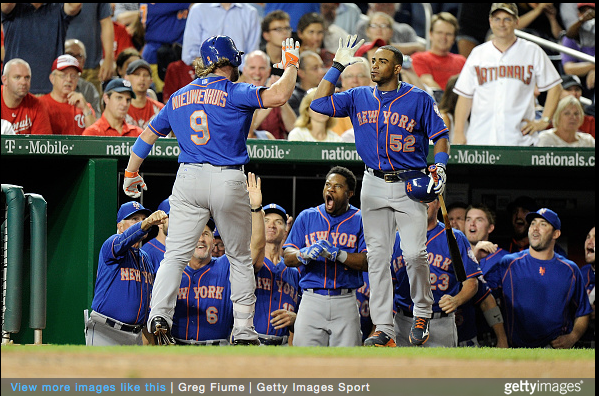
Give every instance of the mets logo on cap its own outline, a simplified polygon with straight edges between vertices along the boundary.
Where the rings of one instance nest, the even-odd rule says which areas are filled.
[[[133,202],[133,207],[137,210],[141,209],[141,205],[138,202],[134,201]]]

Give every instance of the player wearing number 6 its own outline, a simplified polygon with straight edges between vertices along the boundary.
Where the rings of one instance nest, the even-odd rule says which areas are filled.
[[[361,193],[361,205],[369,265],[368,272],[371,284],[370,314],[377,331],[363,343],[367,346],[396,346],[393,322],[393,290],[389,267],[397,228],[399,230],[411,288],[411,297],[414,302],[414,319],[410,336],[411,343],[419,345],[428,339],[428,322],[431,316],[433,303],[427,259],[426,238],[427,209],[424,203],[411,200],[406,194],[406,181],[416,175],[423,176],[425,171],[430,139],[434,142],[435,163],[440,170],[439,183],[433,188],[436,194],[442,193],[446,183],[445,170],[449,151],[448,131],[431,96],[412,85],[399,81],[399,75],[402,69],[403,54],[393,46],[381,46],[374,54],[371,60],[371,78],[377,87],[358,87],[334,95],[336,81],[345,67],[359,60],[353,56],[363,42],[356,43],[356,36],[341,41],[332,66],[318,87],[310,109],[334,117],[350,117],[354,127],[356,147],[366,166]]]
[[[289,99],[295,86],[299,57],[299,44],[288,38],[282,45],[282,62],[274,66],[285,70],[282,77],[269,88],[235,82],[239,75],[238,69],[243,53],[237,50],[233,41],[228,36],[213,36],[203,42],[200,51],[203,64],[196,67],[197,79],[173,94],[165,106],[142,133],[132,148],[123,187],[127,196],[138,197],[147,187],[138,172],[143,161],[159,137],[165,136],[172,130],[177,138],[180,149],[179,161],[180,165],[169,201],[171,208],[169,219],[170,226],[166,244],[165,256],[158,271],[152,298],[148,326],[150,331],[170,344],[174,342],[170,331],[181,276],[211,215],[227,248],[226,252],[231,264],[231,299],[233,303],[234,325],[232,333],[235,344],[259,344],[258,337],[253,325],[255,298],[255,283],[250,252],[252,217],[261,208],[251,208],[243,167],[249,160],[246,142],[254,111],[260,108],[280,107]]]

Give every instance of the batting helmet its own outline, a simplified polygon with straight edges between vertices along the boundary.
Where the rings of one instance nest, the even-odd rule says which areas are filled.
[[[431,188],[430,192],[427,192],[429,182],[431,180],[429,176],[424,175],[419,177],[413,178],[406,181],[405,186],[406,193],[409,198],[417,202],[428,203],[433,201],[438,197],[435,193],[433,188]]]
[[[200,52],[203,63],[206,67],[222,59],[226,58],[233,66],[237,67],[241,64],[243,52],[239,51],[230,37],[221,35],[213,36],[205,40],[201,46]]]

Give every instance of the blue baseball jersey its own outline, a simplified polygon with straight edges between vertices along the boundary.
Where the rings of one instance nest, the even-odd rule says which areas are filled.
[[[478,286],[477,293],[469,300],[457,309],[455,314],[457,331],[458,333],[458,342],[470,340],[476,337],[478,332],[478,328],[476,310],[476,306],[482,302],[490,293],[490,290],[482,275],[477,276],[478,282]]]
[[[112,235],[103,244],[100,250],[94,296],[91,309],[101,314],[128,324],[137,325],[146,323],[150,305],[151,293],[155,275],[154,267],[147,253],[137,248],[132,247],[148,233],[141,229],[141,221],[130,227],[121,234]]]
[[[576,264],[556,253],[551,260],[540,260],[532,257],[527,249],[521,252],[507,255],[485,275],[490,289],[500,289],[503,307],[503,313],[508,341],[512,347],[544,347],[560,335],[568,334],[572,331],[574,319],[591,313],[591,309],[580,270]]]
[[[151,261],[154,267],[155,272],[157,272],[161,262],[163,260],[165,252],[165,245],[163,244],[155,238],[148,242],[144,243],[141,250],[145,252],[149,255]]]
[[[263,266],[256,274],[256,297],[254,323],[255,329],[259,334],[263,334],[277,336],[284,336],[289,335],[289,331],[288,327],[276,330],[270,322],[271,318],[270,313],[280,309],[284,309],[293,312],[297,312],[300,299],[299,281],[300,275],[297,268],[290,267],[286,267],[282,258],[276,265],[265,257]]]
[[[498,248],[495,253],[490,254],[483,258],[478,260],[479,264],[484,276],[493,266],[500,262],[503,257],[510,253],[502,248]]]
[[[454,296],[458,294],[462,284],[456,279],[445,233],[445,225],[439,221],[432,230],[427,230],[427,243],[428,261],[430,270],[431,288],[434,300],[433,312],[443,312],[438,304],[441,297],[446,294]],[[412,311],[413,305],[410,295],[409,281],[401,247],[401,240],[397,231],[392,257],[391,268],[395,281],[394,303],[396,309]],[[457,229],[453,229],[460,251],[468,279],[481,275],[482,273],[476,262],[469,242],[464,234]]]
[[[202,268],[195,270],[187,265],[182,275],[181,283],[178,291],[173,322],[172,336],[179,339],[201,341],[220,339],[228,339],[233,325],[233,306],[230,298],[231,290],[229,278],[230,270],[230,264],[226,255],[218,258],[212,258],[211,262]]]
[[[356,290],[356,295],[360,314],[360,318],[362,337],[363,342],[371,333],[373,328],[373,324],[370,315],[369,301],[370,293],[370,286],[368,274],[366,270],[363,274],[364,282],[363,286]]]
[[[180,151],[178,159],[179,163],[209,163],[216,166],[242,165],[249,162],[246,142],[254,111],[259,108],[263,108],[260,92],[266,88],[244,83],[234,83],[224,77],[211,74],[206,77],[197,79],[174,93],[163,108],[148,126],[157,136],[164,137],[172,130],[176,136]]]
[[[386,171],[426,168],[430,139],[434,142],[443,138],[448,139],[448,130],[432,97],[424,91],[410,84],[402,82],[397,91],[379,91],[377,87],[359,87],[312,101],[311,107],[314,111],[334,117],[350,117],[354,128],[356,148],[364,163],[370,168]]]
[[[595,271],[592,267],[591,264],[587,264],[581,268],[581,272],[583,279],[584,286],[588,296],[595,287]]]
[[[292,247],[298,249],[310,246],[319,240],[326,239],[333,245],[349,253],[366,252],[366,245],[363,231],[361,211],[350,204],[349,210],[340,216],[331,216],[326,212],[324,203],[322,205],[304,210],[297,217],[288,236],[283,248]],[[362,271],[353,270],[338,262],[320,257],[316,260],[312,260],[308,265],[300,265],[301,278],[299,284],[302,289],[315,288],[333,289],[342,288],[359,289],[363,284]]]

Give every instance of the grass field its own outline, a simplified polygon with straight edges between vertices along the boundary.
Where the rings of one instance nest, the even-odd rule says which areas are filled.
[[[522,377],[545,378],[595,378],[595,350],[572,349],[568,350],[540,349],[450,348],[298,348],[272,347],[193,347],[187,346],[163,347],[93,347],[62,345],[28,346],[9,345],[1,349],[1,370],[3,378],[29,377],[34,372],[45,377],[115,377],[149,378],[172,377],[253,377],[286,378],[290,367],[302,367],[296,374],[303,378],[325,378],[329,377],[352,378],[518,378]],[[145,366],[144,362],[159,363]]]

